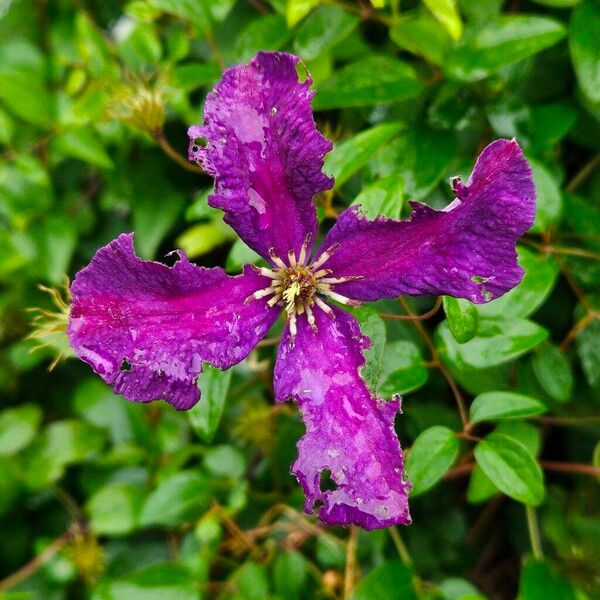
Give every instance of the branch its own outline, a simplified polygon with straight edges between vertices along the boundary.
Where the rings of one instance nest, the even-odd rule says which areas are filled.
[[[165,153],[175,162],[188,171],[199,174],[204,174],[204,170],[198,166],[191,163],[174,149],[167,140],[162,129],[158,129],[150,133],[151,135]]]
[[[426,320],[430,318],[436,314],[439,310],[442,305],[442,298],[440,295],[436,300],[436,301],[433,307],[428,311],[424,313],[417,315],[400,315],[385,313],[378,313],[381,318],[392,320],[408,321],[421,320]]]

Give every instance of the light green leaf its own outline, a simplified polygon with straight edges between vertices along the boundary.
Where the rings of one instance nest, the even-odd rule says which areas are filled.
[[[210,449],[204,456],[204,465],[211,473],[219,477],[230,477],[236,479],[241,479],[246,469],[246,461],[244,455],[240,450],[228,445],[220,445]]]
[[[195,258],[208,253],[231,240],[235,239],[235,235],[232,229],[220,219],[216,219],[211,221],[197,224],[190,227],[180,234],[176,240],[176,245],[184,251],[189,258]]]
[[[257,253],[246,245],[241,239],[237,239],[233,244],[227,258],[226,265],[227,271],[231,273],[237,273],[247,264],[255,264],[262,259]]]
[[[443,299],[443,305],[444,311],[447,317],[448,327],[457,342],[461,343],[466,343],[476,335],[479,317],[477,310],[473,304],[467,300],[444,296]]]
[[[418,600],[413,585],[413,574],[411,569],[405,565],[399,560],[389,560],[374,568],[368,575],[361,579],[350,597],[350,600]]]
[[[319,86],[313,104],[315,110],[326,110],[337,108],[356,106],[362,106],[406,100],[420,94],[423,89],[423,84],[418,79],[414,70],[409,64],[388,56],[369,56],[337,70],[330,79]]]
[[[386,335],[385,324],[375,309],[369,306],[362,306],[351,310],[358,321],[363,334],[369,337],[371,341],[371,346],[364,351],[365,362],[360,374],[370,389],[374,390],[378,387],[382,371],[382,362],[384,354]]]
[[[144,527],[161,525],[168,527],[174,527],[195,519],[208,508],[212,495],[208,478],[200,472],[194,471],[181,471],[165,479],[164,479],[145,501],[139,519],[140,526]]]
[[[400,123],[384,123],[362,132],[350,139],[336,145],[332,151],[326,156],[324,170],[331,176],[335,178],[335,187],[339,188],[368,161],[376,150],[396,136],[405,127]]]
[[[447,322],[443,322],[436,331],[436,340],[444,361],[450,363],[459,370],[472,368],[481,369],[498,365],[511,361],[531,350],[548,337],[548,331],[536,323],[524,319],[495,317],[497,318],[480,318],[478,333],[476,337],[463,344],[459,344],[450,333]]]
[[[524,278],[518,286],[501,297],[493,300],[489,303],[478,305],[477,309],[480,315],[488,317],[496,316],[501,317],[505,316],[526,317],[532,314],[542,305],[553,289],[558,278],[559,270],[557,263],[551,256],[538,254],[527,248],[519,246],[518,251],[518,262],[525,271]]]
[[[593,102],[600,102],[600,6],[596,0],[585,0],[573,12],[570,28],[569,42],[572,59],[579,85],[587,98]]]
[[[59,134],[52,139],[52,147],[57,157],[62,155],[72,157],[83,161],[103,169],[112,169],[113,163],[103,146],[93,131],[88,127],[75,129]]]
[[[320,0],[287,0],[286,11],[285,11],[287,23],[290,28],[297,24],[300,21],[313,9],[320,3]]]
[[[29,404],[23,404],[14,408],[3,410],[0,414],[0,456],[8,456],[16,454],[28,445],[34,439],[40,424],[42,417],[42,411],[37,405]]]
[[[461,19],[457,9],[456,0],[423,0],[424,3],[431,12],[447,31],[453,40],[458,41],[462,36],[463,27]]]
[[[534,372],[538,381],[545,392],[555,400],[562,403],[566,402],[571,398],[574,382],[574,378],[570,363],[565,354],[556,346],[552,344],[544,344],[537,349],[533,356],[532,364]]]
[[[361,191],[351,204],[354,205],[359,205],[361,212],[365,214],[369,219],[374,219],[380,215],[395,219],[399,219],[401,215],[402,209],[405,204],[404,200],[405,196],[403,179],[394,174],[389,176],[379,179]]]
[[[108,484],[101,488],[90,497],[86,505],[86,511],[89,516],[91,530],[100,535],[116,536],[128,534],[136,528],[138,515],[144,498],[144,491],[135,485],[117,482]]]
[[[275,591],[281,598],[292,600],[300,596],[305,586],[308,574],[308,563],[304,555],[296,551],[285,551],[277,554],[273,563],[273,579]]]
[[[537,196],[536,215],[534,223],[530,231],[540,233],[544,231],[559,221],[562,210],[562,197],[559,185],[555,178],[541,163],[530,159]]]
[[[282,15],[274,14],[267,14],[251,21],[247,25],[237,37],[236,44],[236,53],[239,62],[248,62],[259,50],[278,50],[284,46],[290,39],[292,35],[292,31],[286,26],[286,21]]]
[[[518,501],[528,505],[537,506],[542,502],[545,493],[542,470],[526,447],[508,436],[500,433],[492,432],[475,446],[475,457],[478,464],[489,478],[502,492]]]
[[[406,461],[406,473],[413,486],[411,496],[419,495],[429,489],[437,483],[454,462],[458,454],[459,448],[459,440],[451,430],[442,426],[434,426],[421,433],[416,439],[411,448]]]
[[[311,14],[302,24],[296,36],[294,43],[295,50],[303,60],[311,60],[328,51],[345,38],[355,29],[359,22],[359,18],[337,6],[329,6],[320,8]]]
[[[41,81],[33,74],[25,71],[4,70],[0,66],[0,101],[15,115],[28,122],[41,127],[48,127],[52,121],[54,110],[53,99]]]
[[[466,31],[460,46],[449,55],[446,70],[450,76],[459,80],[470,82],[478,81],[514,63],[529,57],[556,43],[565,36],[566,32],[561,23],[548,17],[523,15],[506,15],[480,26],[473,27]]]
[[[388,398],[395,394],[405,394],[420,388],[427,382],[429,375],[419,348],[411,341],[397,340],[386,344],[383,360],[381,381],[378,391],[383,397]]]
[[[198,386],[201,391],[201,396],[199,401],[188,413],[192,427],[201,440],[207,443],[212,442],[220,421],[223,412],[232,374],[231,370],[222,371],[206,364],[198,379]]]
[[[450,41],[447,33],[437,20],[427,13],[421,13],[402,17],[390,30],[390,37],[398,46],[414,54],[425,58],[438,65],[443,65]]]
[[[594,319],[587,326],[580,331],[576,339],[576,346],[578,355],[586,378],[590,386],[595,386],[600,380],[600,320]]]
[[[545,405],[538,400],[525,395],[509,392],[500,391],[496,392],[488,392],[481,394],[475,398],[470,408],[470,418],[473,423],[492,420],[522,418],[538,415],[544,413],[547,409]]]
[[[111,581],[108,585],[108,594],[102,596],[100,600],[198,600],[199,595],[194,577],[185,567],[169,563],[153,565],[128,574],[116,580]]]

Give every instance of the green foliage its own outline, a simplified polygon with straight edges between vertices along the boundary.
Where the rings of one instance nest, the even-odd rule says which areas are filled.
[[[307,599],[351,597],[355,600],[480,600],[486,598],[597,598],[598,490],[595,472],[599,465],[600,333],[600,9],[597,0],[371,0],[143,0],[90,2],[0,0],[0,589],[1,598],[114,600]],[[517,288],[482,305],[444,296],[442,309],[414,322],[406,314],[427,315],[435,299],[390,300],[352,310],[372,342],[361,375],[382,401],[404,395],[395,426],[405,452],[413,525],[394,531],[350,532],[337,528],[324,529],[302,512],[303,496],[289,470],[304,430],[296,407],[273,404],[272,375],[281,322],[268,334],[269,341],[228,372],[206,367],[198,381],[203,397],[190,412],[180,413],[163,404],[126,403],[84,364],[70,358],[46,373],[57,352],[71,357],[63,331],[28,338],[32,307],[55,312],[51,298],[36,285],[57,286],[88,263],[94,252],[121,232],[136,231],[135,247],[143,258],[159,260],[178,247],[201,265],[223,265],[232,275],[259,259],[207,204],[213,180],[186,165],[186,127],[200,121],[203,99],[228,65],[248,61],[259,49],[297,52],[313,78],[315,117],[319,129],[335,144],[324,169],[336,178],[335,188],[317,197],[321,239],[342,209],[356,204],[367,217],[408,218],[412,199],[443,209],[453,200],[448,178],[459,174],[465,182],[480,148],[497,137],[516,138],[531,162],[537,190],[536,223],[519,242],[518,258],[525,274]],[[544,558],[532,558],[523,504],[536,507]]]

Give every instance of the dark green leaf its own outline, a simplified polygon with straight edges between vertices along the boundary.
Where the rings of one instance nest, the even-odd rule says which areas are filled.
[[[533,416],[544,413],[547,409],[545,405],[538,400],[521,394],[500,391],[498,392],[489,392],[481,394],[475,398],[470,408],[470,418],[473,423],[492,420],[520,418]]]
[[[530,505],[537,506],[542,502],[545,493],[542,470],[526,447],[508,436],[504,434],[493,432],[475,446],[475,457],[479,466],[488,477],[502,492],[520,502]]]
[[[258,51],[265,50],[278,50],[286,44],[291,37],[292,33],[286,26],[284,16],[276,14],[268,14],[249,22],[242,32],[238,36],[236,42],[236,53],[240,62],[248,62]]]
[[[522,569],[519,590],[519,596],[520,600],[576,600],[579,596],[571,586],[569,582],[561,576],[547,563],[543,561],[538,561],[531,557],[525,562]]]
[[[576,339],[577,352],[579,356],[584,373],[590,386],[595,386],[600,380],[600,320],[594,319],[585,327],[580,331]]]
[[[595,0],[585,0],[573,12],[570,28],[569,42],[571,54],[578,82],[584,94],[593,102],[600,102],[600,7]]]
[[[428,429],[419,435],[411,447],[406,463],[406,473],[413,486],[411,496],[421,494],[437,483],[454,462],[458,454],[459,448],[459,440],[451,430],[442,426],[435,426]]]
[[[306,559],[300,552],[294,551],[280,553],[276,556],[273,565],[273,580],[276,593],[283,598],[292,600],[299,597],[304,588],[308,574],[308,564]]]
[[[22,404],[20,406],[0,412],[0,456],[9,456],[17,453],[27,446],[34,438],[41,422],[42,414],[41,410],[37,405],[29,404]]]
[[[126,575],[109,584],[107,597],[101,600],[198,600],[198,593],[193,576],[187,569],[181,566],[172,564],[156,564]]]
[[[530,160],[537,194],[536,216],[531,231],[536,232],[543,232],[558,221],[560,217],[562,209],[562,198],[560,189],[558,183],[552,174],[540,163],[534,160]]]
[[[395,394],[405,394],[420,388],[428,381],[429,373],[418,347],[413,342],[397,340],[386,344],[383,359],[381,381],[378,391],[384,398],[388,398]]]
[[[398,21],[390,31],[390,37],[400,47],[412,53],[426,58],[435,64],[443,65],[449,45],[449,38],[440,23],[427,13],[423,13],[416,15],[410,15]]]
[[[361,376],[368,385],[370,389],[374,390],[378,387],[382,371],[382,362],[385,348],[386,334],[385,324],[375,309],[369,306],[362,306],[352,310],[352,312],[360,324],[361,331],[371,340],[371,345],[364,353],[365,359],[365,363],[361,371]]]
[[[532,364],[537,379],[544,391],[555,400],[559,402],[567,402],[571,397],[574,383],[574,379],[569,360],[561,350],[556,346],[552,344],[544,344],[537,349],[533,356]]]
[[[412,571],[398,560],[389,560],[374,569],[358,583],[351,596],[351,600],[416,600],[417,596],[414,590],[412,582],[413,578]]]

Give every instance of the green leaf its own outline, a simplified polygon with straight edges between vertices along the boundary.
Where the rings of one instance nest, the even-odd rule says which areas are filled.
[[[259,50],[279,50],[290,40],[292,33],[287,26],[283,16],[276,14],[267,14],[251,21],[247,25],[238,36],[235,44],[237,57],[239,62],[248,62]]]
[[[462,36],[463,27],[461,19],[457,9],[456,0],[423,0],[424,3],[431,12],[446,30],[453,40],[458,41]]]
[[[362,132],[350,139],[336,145],[332,151],[326,156],[324,170],[331,176],[335,178],[335,187],[339,188],[370,159],[374,152],[393,138],[403,129],[404,125],[400,123],[384,123]]]
[[[390,38],[400,47],[412,53],[425,58],[437,65],[443,65],[449,46],[449,39],[447,33],[437,20],[427,13],[420,13],[402,17],[390,30]]]
[[[194,430],[201,440],[207,443],[211,443],[215,435],[223,412],[232,374],[231,370],[222,371],[206,364],[198,379],[198,385],[201,391],[201,397],[198,403],[188,411],[190,422]]]
[[[217,62],[200,63],[199,61],[176,66],[173,71],[173,84],[177,87],[186,91],[192,91],[206,85],[211,84],[220,78],[220,70]],[[238,41],[238,47],[241,42]]]
[[[269,597],[269,582],[265,568],[261,565],[254,562],[248,561],[239,568],[234,574],[232,578],[234,586],[234,590],[240,595],[233,595],[234,600],[263,600]]]
[[[557,8],[568,8],[573,7],[579,4],[582,0],[532,0],[536,3],[542,5]]]
[[[449,329],[455,339],[459,343],[466,343],[476,335],[477,331],[479,316],[477,310],[473,304],[467,300],[445,296],[443,298],[443,306],[447,319]]]
[[[292,600],[300,596],[305,586],[308,574],[308,563],[306,558],[300,552],[294,551],[290,551],[277,554],[273,563],[273,580],[275,591],[281,598]]]
[[[194,258],[201,256],[210,252],[222,245],[234,239],[235,235],[231,228],[220,219],[216,219],[209,222],[200,223],[192,226],[179,235],[176,241],[176,245],[184,251],[189,258]]]
[[[99,535],[117,536],[128,534],[136,528],[138,515],[142,505],[144,497],[143,489],[131,484],[114,482],[102,487],[90,497],[86,505],[86,511],[89,517],[91,529]]]
[[[405,394],[420,388],[428,381],[429,373],[419,349],[412,341],[397,340],[386,344],[383,359],[381,381],[378,391],[383,397],[388,398],[395,394]]]
[[[539,16],[517,15],[513,16],[503,16],[482,26],[473,27],[466,31],[461,44],[448,58],[446,69],[449,76],[462,81],[475,82],[501,70],[505,67],[529,57],[556,43],[564,37],[566,32],[562,24],[551,18]]]
[[[576,339],[576,346],[578,355],[586,378],[590,386],[595,387],[600,381],[600,320],[594,319],[584,328],[579,333]]]
[[[546,562],[536,560],[530,556],[525,562],[522,569],[519,587],[519,600],[575,600],[580,597],[575,591],[567,580],[555,572],[555,570]]]
[[[557,263],[551,256],[538,254],[524,247],[518,247],[518,262],[525,271],[524,278],[518,286],[501,297],[493,300],[486,304],[478,305],[477,310],[481,316],[505,316],[526,317],[535,312],[544,302],[554,287],[558,278],[559,270]]]
[[[72,420],[56,421],[48,426],[26,450],[24,460],[24,470],[26,483],[32,488],[37,489],[47,487],[62,477],[68,465],[84,461],[92,456],[102,448],[104,440],[103,432],[81,421]]]
[[[434,426],[421,433],[416,439],[411,448],[406,461],[406,473],[413,486],[411,496],[419,495],[429,489],[437,483],[454,462],[458,454],[459,448],[459,440],[451,430],[442,426]]]
[[[371,346],[364,351],[365,363],[361,371],[361,376],[364,380],[369,388],[373,390],[377,389],[381,376],[386,337],[386,329],[383,321],[375,309],[369,306],[361,306],[351,311],[358,321],[363,334],[369,337],[371,341]]]
[[[502,492],[516,500],[525,504],[535,506],[539,505],[544,497],[544,484],[542,471],[532,455],[525,446],[504,434],[493,432],[476,445],[475,450],[476,461],[483,471]]]
[[[255,264],[262,259],[257,253],[246,245],[241,239],[237,239],[233,244],[227,257],[226,266],[227,271],[231,273],[237,273],[247,264]]]
[[[386,56],[369,56],[357,62],[348,65],[340,69],[327,81],[319,86],[313,104],[315,110],[326,110],[337,108],[356,106],[364,106],[383,103],[397,102],[417,96],[422,92],[423,86],[417,77],[414,70],[409,64],[394,58]]]
[[[220,445],[210,449],[204,456],[204,465],[210,472],[219,477],[230,477],[236,479],[241,479],[246,469],[246,461],[244,455],[237,449],[228,445]]]
[[[42,417],[42,411],[37,405],[31,404],[23,404],[14,408],[3,410],[0,414],[0,456],[10,456],[17,453],[27,446],[34,438],[38,430]]]
[[[399,560],[389,560],[376,567],[360,580],[350,597],[351,600],[417,600],[417,596],[413,587],[413,574],[410,568],[405,565]]]
[[[300,21],[313,9],[320,3],[320,0],[287,0],[286,9],[285,13],[288,27],[292,27]]]
[[[168,527],[174,527],[193,520],[208,508],[212,497],[209,480],[201,473],[194,471],[181,471],[165,479],[164,479],[145,501],[139,519],[140,526],[144,527],[161,525]]]
[[[370,219],[374,219],[380,215],[392,218],[399,219],[404,205],[404,184],[402,179],[396,175],[391,175],[387,177],[379,179],[361,191],[351,204],[354,205],[359,205],[362,212]]]
[[[533,177],[537,195],[536,214],[534,223],[530,231],[540,233],[548,229],[549,226],[553,225],[559,221],[562,210],[562,197],[559,185],[555,178],[541,163],[530,159],[530,163],[533,173]]]
[[[450,332],[447,322],[443,322],[436,331],[436,340],[444,361],[450,363],[459,370],[472,368],[481,369],[498,365],[511,361],[531,350],[547,338],[548,331],[536,323],[524,319],[495,317],[480,319],[478,332],[477,336],[468,342],[459,345]]]
[[[569,360],[563,352],[555,345],[548,343],[539,347],[533,356],[532,364],[535,375],[543,390],[551,397],[555,400],[562,403],[567,402],[571,397],[574,383],[574,379]]]
[[[64,133],[56,135],[52,140],[52,146],[54,153],[58,156],[67,156],[75,158],[104,169],[110,169],[114,166],[110,157],[97,137],[89,127],[88,127],[68,131]]]
[[[194,578],[190,572],[183,566],[164,563],[166,564],[156,564],[128,574],[121,578],[109,583],[107,597],[102,597],[101,600],[198,600],[198,592]]]
[[[294,43],[294,49],[303,60],[312,60],[329,51],[345,38],[355,29],[359,22],[359,18],[336,6],[329,6],[317,9],[303,22],[296,36]]]
[[[473,423],[492,420],[522,418],[538,415],[544,413],[547,409],[545,405],[536,399],[520,394],[509,392],[497,391],[499,392],[488,392],[481,394],[475,398],[470,408],[470,418]]]
[[[0,101],[15,115],[28,122],[41,127],[48,127],[52,121],[53,115],[53,100],[43,83],[32,74],[25,71],[5,69],[0,68]]]
[[[595,0],[585,0],[573,12],[570,28],[569,42],[572,59],[578,83],[585,96],[592,102],[600,102],[600,7]]]

